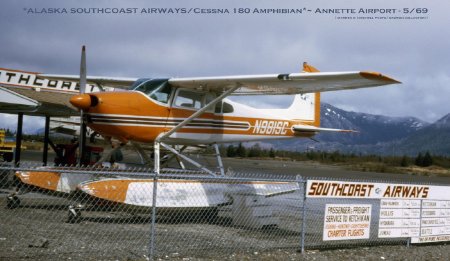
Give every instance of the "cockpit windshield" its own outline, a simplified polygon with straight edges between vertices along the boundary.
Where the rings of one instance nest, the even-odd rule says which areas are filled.
[[[171,87],[168,83],[168,79],[139,79],[139,80],[135,82],[133,86],[135,86],[133,90],[142,92],[152,99],[159,102],[167,104],[169,100],[171,92]]]

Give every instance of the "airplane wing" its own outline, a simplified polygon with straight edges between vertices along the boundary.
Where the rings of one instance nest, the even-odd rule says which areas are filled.
[[[258,95],[291,94],[332,91],[379,86],[398,83],[400,82],[379,73],[378,72],[310,72],[283,74],[250,75],[232,76],[184,78],[173,78],[168,80],[170,84],[178,87],[196,89],[202,88],[219,92],[224,92],[231,88],[240,87],[232,95]],[[79,92],[78,80],[79,76],[71,75],[63,75],[45,74],[0,68],[0,112],[12,113],[21,112],[31,115],[64,116],[78,116],[78,110],[73,107],[69,101],[72,95]],[[138,79],[134,78],[123,78],[88,76],[86,92],[93,92],[105,89],[112,90],[116,88],[128,88]]]
[[[98,86],[104,86],[123,89],[128,89],[138,78],[113,77],[98,76],[86,76],[87,83],[95,84]],[[69,75],[47,74],[38,74],[38,77],[41,77],[45,79],[59,80],[68,81],[79,81],[79,75]]]
[[[22,112],[28,115],[36,115],[59,116],[63,117],[70,116],[76,116],[80,114],[77,109],[71,105],[69,101],[71,97],[79,92],[79,76],[71,75],[65,75],[43,74],[35,72],[24,71],[2,68],[0,68],[0,113],[15,113]],[[132,85],[136,79],[132,78],[118,78],[110,77],[88,76],[86,92],[94,92],[104,90],[113,90],[116,88],[121,88],[126,89]]]
[[[38,102],[26,96],[17,93],[8,89],[0,87],[0,108],[5,112],[21,110],[22,111],[27,111],[34,110],[39,104]]]
[[[27,115],[34,115],[41,116],[45,115],[50,116],[75,116],[79,115],[78,110],[71,105],[69,101],[73,94],[74,93],[60,92],[43,92],[28,88],[20,88],[2,85],[0,82],[0,113],[16,113],[21,112]]]
[[[352,72],[309,72],[285,74],[249,75],[237,76],[233,76],[186,78],[173,78],[169,80],[170,84],[178,87],[195,89],[202,88],[221,92],[234,87],[239,86],[240,88],[232,94],[235,95],[262,95],[285,94],[293,94],[342,90],[371,87],[400,83],[401,82],[376,72],[356,71]]]

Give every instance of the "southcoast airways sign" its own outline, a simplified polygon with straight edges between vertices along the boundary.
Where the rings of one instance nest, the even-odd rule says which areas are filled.
[[[0,68],[0,85],[14,87],[25,88],[29,88],[33,89],[37,91],[42,90],[51,91],[55,91],[73,93],[79,93],[79,85],[78,81],[61,80],[53,79],[49,79],[42,77],[40,77],[39,73],[33,72],[28,72],[8,69]],[[97,85],[87,84],[86,88],[86,92],[96,92],[100,91]],[[111,91],[111,88],[104,88]]]
[[[308,180],[307,187],[306,196],[312,198],[359,198],[382,199],[390,198],[391,199],[441,199],[448,198],[448,191],[449,187],[445,186],[431,186],[427,185],[405,184],[372,183],[368,182],[354,182],[334,181],[312,180]]]

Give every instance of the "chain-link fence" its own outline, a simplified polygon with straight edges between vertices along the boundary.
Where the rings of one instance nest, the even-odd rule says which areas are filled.
[[[276,248],[298,248],[301,240],[301,214],[303,181],[292,177],[260,177],[230,173],[225,177],[216,177],[195,172],[166,171],[157,176],[149,169],[84,169],[80,168],[44,167],[22,163],[19,168],[0,166],[1,199],[0,230],[1,257],[6,258],[31,256],[44,258],[53,256],[91,258],[127,258],[191,256],[213,257],[219,253],[226,254],[245,251],[264,251]]]
[[[22,163],[18,168],[4,165],[0,166],[0,225],[0,259],[32,257],[38,259],[65,257],[84,259],[129,259],[188,256],[210,258],[241,252],[261,252],[279,249],[290,249],[294,251],[306,248],[320,248],[399,243],[406,245],[408,238],[379,238],[379,227],[380,199],[321,198],[306,197],[307,180],[299,176],[245,174],[230,172],[223,176],[213,176],[200,173],[170,170],[157,175],[148,169],[104,169],[56,167],[41,167],[31,164]],[[328,225],[327,210],[337,206],[367,206],[364,210],[369,219],[364,216],[360,220],[361,230],[367,234],[357,240],[331,239],[324,233],[333,222]]]

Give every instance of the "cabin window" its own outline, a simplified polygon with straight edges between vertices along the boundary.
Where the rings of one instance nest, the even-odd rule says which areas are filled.
[[[170,96],[172,89],[170,85],[167,80],[168,79],[150,79],[152,80],[142,81],[136,85],[138,86],[134,88],[135,91],[139,91],[145,94],[152,99],[159,102],[167,104],[170,98]]]
[[[222,109],[222,102],[217,102],[215,106],[215,111],[213,112],[217,113],[221,113]]]
[[[209,92],[204,95],[205,99],[205,105],[209,104],[211,102],[216,98],[216,94],[214,93]],[[208,111],[206,112],[214,112],[215,108],[214,105],[212,106],[206,110]]]
[[[218,102],[215,107],[215,113],[230,113],[234,112],[234,109],[232,105],[226,102]]]
[[[199,109],[202,107],[202,103],[203,95],[200,93],[187,90],[179,90],[174,104],[178,107],[190,108]]]
[[[222,111],[224,113],[230,113],[234,112],[234,109],[232,105],[226,102],[223,102],[223,106]]]
[[[197,110],[202,108],[208,104],[216,98],[216,94],[211,92],[203,92],[184,89],[180,89],[178,92],[173,104],[174,104],[175,107],[179,107],[196,109]],[[206,110],[208,112],[214,112],[214,105]]]

